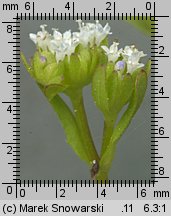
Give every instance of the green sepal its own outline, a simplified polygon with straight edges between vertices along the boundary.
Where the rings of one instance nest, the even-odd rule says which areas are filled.
[[[113,78],[111,76],[114,72],[114,66],[113,62],[108,62],[106,68],[106,79],[110,78],[108,77]]]
[[[141,104],[145,95],[146,90],[147,88],[147,84],[148,78],[146,72],[147,71],[141,70],[137,76],[135,84],[135,88],[133,98],[133,100],[135,100],[136,107],[134,113],[137,111]]]
[[[151,69],[151,60],[149,59],[145,65],[143,70],[146,72],[147,76],[148,77],[150,73]],[[135,82],[136,80],[137,75],[141,72],[139,71],[142,71],[142,68],[138,68],[130,74],[132,74],[132,77]]]
[[[52,63],[56,63],[56,58],[55,53],[51,53],[51,52],[47,50],[42,50],[44,51],[39,52],[41,51],[38,52],[40,56],[42,56],[46,58],[48,64]]]
[[[99,56],[98,49],[95,47],[94,47],[90,49],[89,48],[91,61],[90,67],[91,81],[93,76],[93,75],[96,69],[98,64],[99,64]]]
[[[99,46],[99,47],[103,46],[107,46],[107,48],[109,44],[108,41],[108,37],[105,37],[101,42]]]
[[[76,54],[72,54],[69,61],[67,57],[63,60],[65,61],[65,66],[64,77],[67,84],[72,87],[80,87],[82,84],[82,80],[84,80],[84,74],[81,74],[80,71],[80,62],[78,56]]]
[[[63,84],[53,84],[46,86],[42,86],[41,84],[37,83],[42,91],[49,101],[50,101],[59,93],[63,92],[68,86],[67,86]]]
[[[49,64],[45,67],[44,72],[46,74],[46,78],[47,84],[45,85],[54,84],[58,84],[62,82],[63,82],[64,78],[64,77],[63,73],[64,75],[65,66],[63,62],[61,60],[60,63],[59,61],[57,65],[57,63],[53,63]]]
[[[115,107],[117,105],[118,101],[118,97],[120,85],[119,80],[118,73],[115,71],[114,71],[108,76],[106,85],[109,101],[108,100],[109,104],[109,109],[111,113],[116,112]]]
[[[145,63],[144,69],[147,74],[148,77],[151,71],[151,60],[149,59],[146,64]]]
[[[23,53],[21,51],[20,56],[22,61],[24,66],[25,66],[26,69],[33,78],[33,71],[31,67],[28,63]]]
[[[33,72],[33,76],[36,81],[42,84],[44,78],[44,74],[43,71],[47,64],[46,62],[41,62],[40,57],[40,53],[36,51],[32,59],[31,60],[31,64]]]
[[[104,50],[100,47],[96,47],[96,51],[98,55],[98,60],[101,66],[102,65],[107,65],[108,61],[108,59],[107,55],[104,54]]]
[[[63,73],[65,68],[63,62],[58,62],[58,65],[56,61],[55,55],[51,53],[48,51],[44,51],[38,50],[40,51],[36,51],[32,59],[31,60],[31,66],[29,66],[23,54],[21,54],[21,57],[24,65],[28,71],[37,83],[45,95],[48,99],[48,100],[52,100],[53,97],[59,93],[63,91],[68,87],[64,81],[64,78]],[[44,61],[41,60],[41,57],[44,58]]]
[[[139,74],[142,69],[143,68],[139,68],[137,69],[131,73],[133,81],[134,81],[135,84],[137,76]]]
[[[57,64],[56,61],[54,54],[51,53],[47,51],[42,51],[44,52],[35,52],[34,56],[32,60],[32,67],[34,79],[40,84],[44,86],[47,86],[53,84],[60,84],[63,79],[63,74],[62,76],[64,69],[62,61]],[[44,61],[41,60],[41,58],[44,58]]]
[[[119,96],[120,98],[118,99],[119,103],[118,101],[119,107],[118,105],[119,112],[122,108],[122,107],[128,103],[132,95],[133,90],[134,86],[133,80],[131,74],[127,73],[126,73],[120,83],[120,96]]]
[[[106,89],[106,83],[105,70],[105,66],[102,65],[98,67],[93,77],[92,84],[92,93],[94,100],[94,101],[96,105],[104,114],[105,115],[107,114],[109,109],[108,104],[109,98],[108,100],[108,95]]]
[[[82,81],[85,85],[89,83],[91,79],[92,75],[92,70],[90,70],[91,64],[91,60],[90,49],[88,48],[83,48],[83,50],[82,48],[78,54],[78,56],[80,63],[80,68],[79,73],[83,74],[84,76]]]
[[[111,115],[113,113],[118,114],[123,107],[125,105],[128,103],[132,94],[134,86],[133,81],[133,80],[130,74],[121,75],[120,72],[113,71],[107,80],[107,89],[109,100],[109,106]]]

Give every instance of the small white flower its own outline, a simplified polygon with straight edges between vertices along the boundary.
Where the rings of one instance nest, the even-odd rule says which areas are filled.
[[[103,28],[101,24],[100,25],[98,20],[97,19],[96,23],[86,23],[86,24],[81,20],[77,20],[79,27],[80,32],[76,34],[79,39],[79,42],[85,46],[87,46],[89,43],[91,48],[95,43],[98,47],[104,38],[109,34],[110,34],[110,27],[108,23]]]
[[[96,22],[96,44],[99,45],[100,45],[101,42],[105,39],[108,34],[112,34],[110,32],[110,27],[108,23],[103,27],[102,27],[101,23],[100,25],[98,19]]]
[[[37,45],[44,50],[48,48],[49,44],[49,43],[52,38],[51,34],[48,33],[45,29],[45,27],[48,25],[43,24],[45,25],[41,25],[40,28],[43,30],[36,33],[38,34],[36,34],[30,33],[29,36],[32,41]]]
[[[30,38],[36,45],[44,50],[48,50],[56,55],[56,58],[57,62],[64,59],[64,58],[67,54],[68,58],[69,58],[72,53],[74,53],[75,49],[79,42],[78,35],[77,33],[71,33],[71,30],[69,30],[63,33],[63,34],[58,31],[58,29],[52,29],[53,31],[53,35],[49,34],[45,29],[46,25],[41,25],[40,28],[43,29],[36,34],[34,34],[30,33]]]
[[[133,45],[131,46],[125,46],[125,47],[122,53],[123,59],[127,64],[127,73],[132,72],[139,68],[143,67],[144,65],[143,63],[139,63],[140,58],[145,56],[147,55],[142,52],[144,51],[138,51],[138,49]]]
[[[108,57],[108,61],[110,62],[111,60],[114,64],[119,57],[122,51],[122,49],[118,50],[118,47],[119,43],[113,42],[113,43],[110,47],[109,49],[107,46],[101,46],[102,48],[105,52]]]
[[[58,29],[53,28],[52,31],[53,29],[53,38],[56,42],[57,41],[61,42],[62,38],[62,33],[59,32]]]
[[[57,62],[64,59],[64,58],[67,54],[68,58],[69,58],[72,53],[74,53],[75,49],[78,44],[78,40],[76,40],[74,36],[72,34],[70,30],[65,32],[62,34],[56,30],[54,30],[53,38],[50,42],[49,50],[54,53],[56,54],[56,58]]]

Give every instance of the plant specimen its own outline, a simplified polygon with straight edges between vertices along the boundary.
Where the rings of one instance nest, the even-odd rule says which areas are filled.
[[[151,63],[149,59],[145,66],[140,62],[140,58],[146,56],[142,51],[138,51],[134,45],[128,46],[118,49],[119,43],[115,42],[110,46],[108,46],[108,35],[111,34],[109,25],[107,24],[103,27],[97,20],[96,23],[84,23],[78,19],[79,31],[77,32],[66,31],[62,34],[55,28],[52,34],[46,31],[46,25],[39,26],[43,29],[36,34],[30,34],[30,39],[35,43],[37,48],[29,64],[21,52],[22,61],[30,75],[36,82],[57,114],[65,132],[67,138],[67,142],[73,149],[78,156],[87,163],[90,169],[92,179],[105,181],[108,180],[108,176],[113,158],[115,154],[117,142],[125,131],[141,104],[145,95]],[[98,109],[103,113],[104,121],[104,127],[102,141],[101,152],[97,153],[89,127],[83,100],[83,88],[87,85],[91,85],[92,89],[92,97]],[[71,99],[73,109],[69,108],[61,96],[61,92],[65,94]],[[124,107],[126,107],[125,111],[120,118],[118,117]]]

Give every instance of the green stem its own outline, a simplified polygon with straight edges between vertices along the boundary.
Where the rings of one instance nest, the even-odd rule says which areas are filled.
[[[103,175],[103,171],[107,172],[108,173],[112,164],[113,158],[115,154],[116,150],[117,143],[120,138],[129,125],[133,117],[137,111],[141,104],[144,97],[147,86],[147,73],[142,70],[137,76],[136,78],[135,87],[132,97],[130,101],[127,109],[122,116],[117,124],[118,125],[115,125],[110,141],[105,151],[100,159],[99,168],[100,166],[99,172],[99,176]]]
[[[104,122],[103,137],[101,152],[100,157],[102,156],[106,149],[109,143],[113,132],[114,126],[114,124],[115,120],[105,120]]]
[[[135,113],[136,107],[136,103],[132,100],[129,105],[127,109],[124,113],[119,121],[115,126],[109,143],[106,149],[101,158],[99,166],[101,167],[102,171],[104,170],[108,173],[112,164],[113,158],[115,154],[116,150],[117,143],[120,138],[126,129],[129,125]]]
[[[93,141],[90,130],[88,124],[88,122],[84,106],[83,98],[82,94],[82,90],[76,90],[71,92],[73,93],[69,95],[72,102],[73,107],[75,115],[75,117],[78,127],[80,131],[80,133],[84,142],[84,144],[86,151],[86,153],[88,156],[91,163],[94,159],[95,160],[98,162],[99,162],[99,157],[95,147]]]
[[[106,183],[104,182],[108,183],[108,173],[104,171],[100,170],[99,170],[98,174],[96,176],[96,180],[98,180],[98,183],[101,183],[102,180],[102,183]]]
[[[108,181],[108,177],[112,161],[113,161],[113,158],[116,152],[116,150],[117,142],[113,143],[113,148],[109,154],[108,152],[108,159],[106,156],[104,161],[104,156],[102,157],[100,162],[99,165],[99,171],[96,177],[97,180],[102,180],[104,183],[104,180]],[[108,147],[110,145],[111,141],[108,143]],[[112,154],[112,158],[111,156]]]
[[[79,129],[76,122],[75,118],[73,114],[69,108],[60,96],[56,95],[50,102],[55,112],[57,113],[65,132],[67,139],[67,143],[70,144],[73,149],[80,158],[84,160],[89,164],[90,164],[90,161],[87,154],[86,153],[86,148],[80,135]]]

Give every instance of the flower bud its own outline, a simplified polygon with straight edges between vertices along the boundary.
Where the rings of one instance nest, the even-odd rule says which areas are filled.
[[[40,51],[36,51],[31,61],[28,72],[30,72],[31,75],[45,94],[50,100],[58,93],[64,90],[67,86],[64,81],[64,77],[63,74],[64,70],[64,66],[62,62],[61,62],[57,64],[56,60],[55,55],[48,51],[42,51],[38,50]],[[22,55],[23,62],[26,62],[24,55]]]
[[[105,117],[105,118],[109,118],[111,119],[119,113],[123,107],[131,101],[135,91],[139,91],[135,93],[137,94],[135,95],[139,95],[140,99],[139,98],[140,102],[142,97],[140,92],[143,92],[143,96],[146,90],[147,86],[147,78],[149,73],[150,67],[150,62],[147,63],[145,67],[146,71],[141,68],[139,68],[131,74],[132,73],[129,73],[125,72],[126,69],[122,67],[121,70],[116,70],[117,66],[118,68],[120,63],[121,62],[114,64],[110,62],[105,66],[100,66],[96,71],[93,78],[92,87],[92,94],[96,105],[103,113]],[[123,66],[122,63],[121,66]]]
[[[72,88],[81,88],[90,83],[92,79],[92,77],[99,61],[99,56],[98,49],[94,47],[94,48],[85,47],[81,45],[79,45],[76,49],[75,53],[71,54],[69,61],[66,57],[65,60],[65,65],[64,78],[67,84]]]
[[[119,113],[123,106],[128,103],[133,91],[133,80],[130,74],[126,74],[122,76],[117,72],[113,70],[113,72],[107,77],[106,71],[107,73],[107,71],[105,67],[101,66],[96,72],[93,78],[92,87],[92,92],[95,103],[108,119],[110,116],[112,119],[115,114]]]

